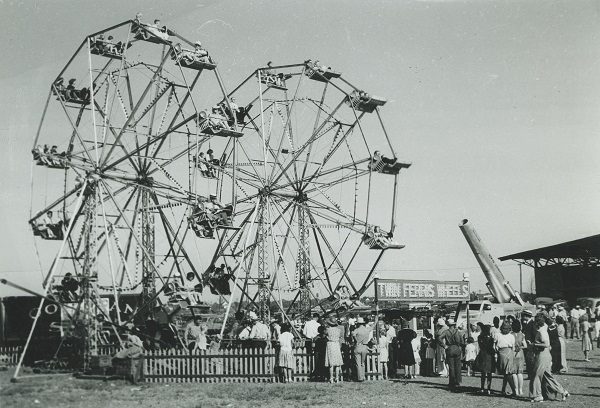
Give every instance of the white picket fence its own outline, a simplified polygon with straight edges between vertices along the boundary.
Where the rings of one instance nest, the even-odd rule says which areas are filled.
[[[144,375],[146,382],[205,382],[209,383],[224,382],[274,382],[278,381],[275,371],[275,350],[271,348],[264,349],[244,348],[236,348],[213,351],[204,351],[198,350],[190,354],[188,350],[176,349],[151,351],[146,353]],[[307,354],[305,347],[294,349],[296,366],[293,370],[293,381],[298,382],[308,381],[313,368],[312,357]],[[367,355],[366,380],[375,380],[380,379],[381,375],[378,370],[377,357],[376,353],[371,353]]]
[[[16,346],[8,347],[2,346],[4,347],[0,347],[0,367],[5,366],[3,367],[10,366],[16,366],[18,362],[22,350],[22,346]]]

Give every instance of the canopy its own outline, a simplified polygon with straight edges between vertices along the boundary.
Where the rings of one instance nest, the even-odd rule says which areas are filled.
[[[563,243],[517,253],[500,257],[500,261],[509,260],[533,260],[557,258],[570,258],[574,259],[589,258],[600,258],[600,234]]]

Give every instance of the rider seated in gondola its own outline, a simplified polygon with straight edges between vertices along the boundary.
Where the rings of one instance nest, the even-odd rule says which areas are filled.
[[[66,88],[64,85],[64,80],[61,76],[53,83],[53,90],[54,94],[60,98],[62,98],[67,102],[89,103],[90,94],[90,90],[87,88],[76,89],[75,85],[76,79],[74,78],[70,79]]]
[[[168,31],[166,26],[160,26],[160,19],[155,19],[153,24],[147,24],[140,21],[141,13],[138,13],[135,20],[132,26],[132,32],[134,33],[134,37],[138,39],[149,40],[153,36],[165,41],[170,41]]]
[[[380,151],[376,150],[373,154],[371,161],[368,165],[369,169],[378,170],[379,165],[382,163],[385,165],[393,165],[397,162],[397,158],[388,158],[382,155]]]
[[[217,225],[221,225],[232,226],[232,220],[231,218],[233,210],[233,205],[224,205],[219,201],[215,195],[210,195],[210,201],[213,206],[211,213],[213,219]]]
[[[178,61],[181,60],[187,64],[187,65],[191,65],[195,62],[212,63],[211,59],[208,53],[202,46],[201,41],[197,41],[194,45],[194,49],[192,50],[182,48],[180,44],[178,44],[174,47],[174,51],[172,55],[173,59]]]
[[[73,277],[71,273],[66,273],[61,282],[61,288],[62,290],[60,294],[61,301],[66,302],[76,302],[78,298],[78,294],[80,283],[77,278]]]
[[[53,217],[53,212],[49,210],[39,223],[32,221],[31,224],[34,231],[34,235],[38,235],[42,237],[42,239],[63,239],[63,227],[65,223],[62,219],[55,223]]]
[[[380,227],[376,226],[368,225],[367,231],[363,237],[363,242],[367,245],[372,249],[386,249],[392,247],[401,247],[401,245],[393,239],[393,234],[383,231]]]

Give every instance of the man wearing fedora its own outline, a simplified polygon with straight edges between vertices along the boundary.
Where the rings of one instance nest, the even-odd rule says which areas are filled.
[[[369,331],[366,327],[364,318],[358,317],[356,321],[356,328],[352,335],[354,342],[354,355],[356,367],[357,381],[361,382],[365,380],[365,374],[366,360],[368,349],[369,337],[370,339]]]
[[[461,384],[462,380],[461,370],[462,366],[462,350],[465,344],[465,333],[457,328],[456,323],[453,319],[448,319],[447,324],[448,328],[441,336],[446,347],[446,361],[448,365],[449,377],[449,386],[452,392],[457,391]]]

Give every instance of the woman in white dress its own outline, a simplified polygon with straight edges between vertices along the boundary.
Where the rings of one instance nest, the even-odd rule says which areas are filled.
[[[284,382],[288,383],[292,381],[292,372],[295,367],[295,359],[293,353],[293,341],[294,337],[290,330],[290,324],[286,323],[281,326],[281,333],[278,340],[280,345],[279,352],[278,365],[283,375]]]

